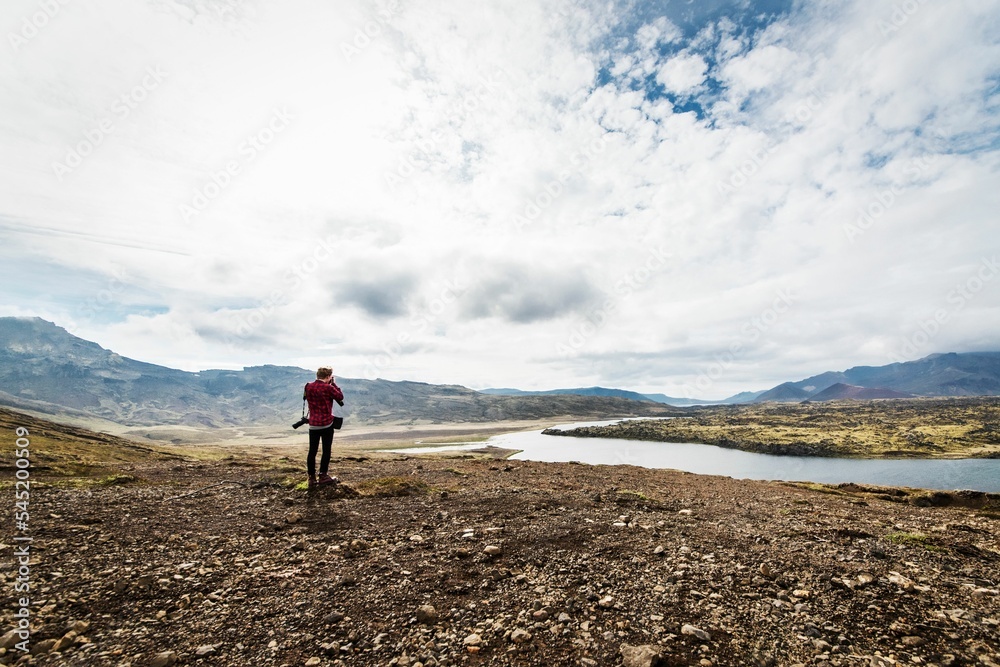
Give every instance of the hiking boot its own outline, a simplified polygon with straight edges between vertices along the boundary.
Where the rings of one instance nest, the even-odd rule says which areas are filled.
[[[318,482],[319,485],[330,484],[335,484],[339,483],[339,479],[337,477],[333,477],[326,473],[322,473],[319,477]]]
[[[317,480],[315,476],[310,476],[308,479],[308,490],[310,490],[315,489],[318,485]]]

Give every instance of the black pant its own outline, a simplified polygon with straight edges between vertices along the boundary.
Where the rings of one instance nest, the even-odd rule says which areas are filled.
[[[322,429],[309,429],[309,449],[307,459],[308,474],[311,477],[316,475],[315,461],[320,440],[322,439],[323,449],[320,465],[320,474],[327,474],[331,455],[331,449],[334,432],[332,423],[330,426]]]

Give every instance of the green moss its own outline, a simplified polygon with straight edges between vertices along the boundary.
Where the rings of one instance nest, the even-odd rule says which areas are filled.
[[[920,546],[928,550],[940,552],[947,551],[945,548],[932,543],[932,538],[923,533],[917,532],[893,532],[886,535],[886,539],[894,544],[912,546]]]
[[[98,480],[97,484],[101,486],[115,486],[136,483],[141,481],[138,477],[128,474],[112,474]]]
[[[651,501],[651,499],[643,493],[639,491],[625,489],[617,491],[617,493],[619,500],[632,501]]]

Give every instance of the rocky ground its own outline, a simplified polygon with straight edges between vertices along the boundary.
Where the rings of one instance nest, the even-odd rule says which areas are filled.
[[[840,665],[1000,665],[1000,514],[996,496],[941,494],[934,506],[912,500],[926,495],[853,487],[834,489],[706,477],[665,470],[471,459],[364,458],[336,459],[333,470],[346,484],[311,495],[288,482],[299,462],[287,461],[284,468],[234,457],[227,461],[122,463],[119,477],[85,487],[35,485],[31,494],[33,631],[30,658],[14,648],[15,635],[4,635],[0,663],[41,665],[315,665],[428,667],[451,665]],[[2,566],[4,631],[12,627],[15,602],[12,529],[5,529]]]

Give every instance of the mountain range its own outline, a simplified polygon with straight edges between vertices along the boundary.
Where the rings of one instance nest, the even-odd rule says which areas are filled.
[[[750,402],[759,396],[764,391],[750,392],[743,392],[722,400],[711,400],[692,398],[682,398],[669,396],[661,393],[642,393],[620,389],[615,389],[596,386],[587,388],[572,388],[532,391],[527,391],[511,388],[491,388],[479,390],[483,393],[493,395],[540,396],[551,396],[572,394],[587,396],[599,396],[624,398],[641,401],[650,401],[679,407],[700,405],[731,404]]]
[[[837,400],[847,398],[901,398],[909,396],[967,396],[1000,395],[1000,352],[934,354],[915,361],[895,363],[883,366],[857,366],[841,372],[827,372],[795,382],[783,383],[755,397],[754,402],[785,402],[809,400]],[[858,389],[869,390],[862,393]]]
[[[178,425],[200,427],[289,425],[299,415],[302,385],[314,378],[313,371],[294,367],[266,365],[233,370],[184,371],[126,358],[40,318],[0,317],[0,405],[54,415],[94,417],[129,426]],[[745,392],[721,401],[689,399],[599,387],[528,392],[515,389],[487,389],[479,392],[459,385],[436,385],[419,382],[338,378],[348,398],[343,414],[354,422],[416,424],[548,419],[557,417],[670,416],[685,414],[683,406],[777,401],[788,402],[939,396],[1000,395],[1000,352],[934,354],[919,360],[876,367],[860,366],[840,372],[827,372],[760,392]]]
[[[211,370],[189,372],[129,359],[71,334],[53,323],[37,318],[0,317],[0,405],[47,414],[78,418],[94,417],[127,426],[179,425],[196,427],[287,426],[299,417],[303,384],[316,378],[314,371],[293,367],[266,365],[234,370]],[[336,381],[346,394],[345,408],[338,412],[355,423],[409,423],[416,424],[548,419],[557,417],[604,418],[608,416],[664,416],[680,414],[677,409],[650,401],[638,402],[624,398],[574,395],[550,396],[491,396],[457,385],[435,385],[418,382],[340,378]]]

